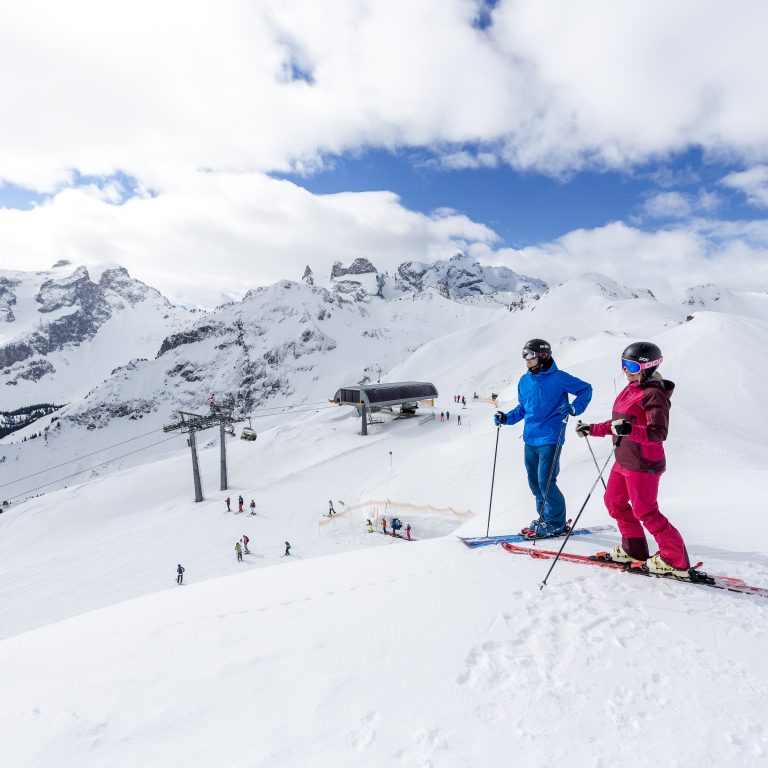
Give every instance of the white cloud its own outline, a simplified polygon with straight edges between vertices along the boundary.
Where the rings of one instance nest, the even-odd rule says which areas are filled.
[[[628,286],[650,288],[661,300],[676,301],[684,289],[693,285],[712,282],[734,290],[768,290],[768,222],[722,222],[701,220],[654,232],[647,232],[618,221],[600,228],[575,230],[551,242],[521,249],[502,248],[494,251],[485,244],[477,243],[470,248],[471,254],[490,263],[504,264],[519,272],[542,278],[552,285],[588,272],[601,272]]]
[[[82,0],[59,3],[32,0],[0,5],[0,92],[4,114],[0,126],[0,175],[15,184],[49,191],[72,173],[108,175],[119,169],[157,188],[180,170],[203,168],[244,171],[315,167],[325,155],[368,147],[430,146],[454,163],[490,164],[492,155],[519,168],[561,173],[589,166],[622,167],[696,144],[709,153],[728,152],[751,160],[768,158],[768,100],[761,97],[768,67],[768,47],[764,43],[768,6],[760,0],[731,5],[683,0],[606,5],[598,0],[569,4],[524,0],[502,0],[493,12],[494,25],[481,32],[470,25],[476,6],[468,0],[337,0],[333,4],[306,0],[202,0],[198,2],[136,0],[128,5]],[[289,78],[300,69],[309,81]],[[462,156],[468,142],[478,150]]]
[[[29,211],[0,209],[0,268],[44,269],[63,257],[84,264],[117,263],[172,298],[208,307],[228,298],[241,296],[246,290],[284,278],[298,279],[308,263],[321,281],[330,273],[331,264],[337,259],[346,263],[365,255],[382,271],[409,259],[446,258],[478,241],[491,246],[498,238],[490,229],[450,209],[440,209],[429,216],[406,209],[392,192],[375,192],[314,195],[297,185],[258,174],[191,173],[157,196],[134,197],[121,205],[114,205],[115,189],[109,184],[106,192],[93,186],[62,191],[47,203]]]
[[[726,176],[722,181],[725,186],[739,190],[744,193],[749,203],[755,207],[768,208],[768,166],[760,165],[744,171],[732,173]]]
[[[620,222],[593,229],[577,229],[553,241],[520,249],[501,247],[499,238],[490,228],[446,207],[427,215],[405,208],[395,194],[387,191],[314,195],[296,184],[255,173],[194,173],[179,177],[160,194],[139,196],[114,205],[117,193],[110,184],[107,193],[93,186],[63,190],[45,204],[28,211],[0,208],[0,268],[45,269],[61,258],[89,265],[122,264],[135,276],[156,287],[172,299],[208,307],[242,295],[248,289],[284,278],[298,279],[308,263],[320,281],[326,280],[334,260],[350,263],[356,257],[366,256],[381,270],[391,270],[404,261],[448,258],[460,248],[487,264],[501,264],[554,284],[586,272],[601,272],[631,286],[651,288],[662,299],[673,300],[688,286],[711,281],[733,289],[768,290],[768,221],[726,221],[690,216],[655,233]]]
[[[682,218],[688,216],[691,212],[691,206],[688,201],[687,196],[679,192],[673,191],[659,193],[646,200],[643,207],[646,214],[651,217],[656,218]]]
[[[717,194],[701,188],[696,194],[674,191],[667,191],[655,193],[646,200],[643,205],[643,212],[648,217],[656,219],[681,219],[689,217],[695,213],[710,213],[716,210],[722,202]]]

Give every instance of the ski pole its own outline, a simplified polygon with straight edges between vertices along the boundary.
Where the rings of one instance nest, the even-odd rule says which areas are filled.
[[[563,419],[561,428],[558,439],[558,443],[555,452],[554,452],[547,484],[539,512],[539,522],[543,519],[544,510],[557,462],[562,446],[563,435],[570,415],[566,413]],[[534,547],[535,545],[535,538],[534,540]]]
[[[489,531],[491,515],[493,493],[495,480],[495,474],[498,446],[500,428],[498,425],[497,427],[494,457],[492,477],[489,506],[486,536],[489,536]]]
[[[540,586],[540,590],[546,586],[547,581],[563,550],[572,532],[575,528],[584,510],[585,509],[598,482],[614,455],[616,447],[615,444],[612,450],[598,476],[593,483],[585,500],[574,522],[569,530],[546,575]]]
[[[596,467],[599,473],[600,479],[602,482],[603,487],[607,490],[606,484],[601,472],[600,473],[600,468],[593,450],[591,445],[589,441],[589,436],[585,434],[585,439],[588,447],[591,454]]]

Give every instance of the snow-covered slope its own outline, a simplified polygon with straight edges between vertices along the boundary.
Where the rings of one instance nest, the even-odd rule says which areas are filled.
[[[39,625],[41,629],[0,642],[2,749],[11,765],[219,765],[223,753],[232,765],[493,765],[514,753],[516,765],[547,766],[567,759],[577,765],[605,765],[605,755],[655,749],[669,765],[758,765],[768,752],[768,737],[760,715],[768,699],[764,646],[768,610],[755,599],[560,564],[544,593],[537,588],[548,564],[508,555],[499,549],[469,551],[453,538],[428,538],[461,522],[399,511],[422,541],[409,543],[365,532],[364,517],[373,507],[346,513],[355,502],[379,498],[480,512],[460,529],[471,535],[484,531],[495,433],[488,403],[469,403],[462,424],[412,421],[381,424],[364,440],[352,415],[339,408],[262,432],[256,443],[230,442],[231,495],[257,499],[257,516],[227,513],[216,484],[217,446],[201,451],[208,502],[192,504],[187,453],[32,501],[0,516],[1,586],[8,635]],[[745,463],[734,461],[745,435],[720,436],[709,420],[698,421],[688,402],[706,382],[681,381],[668,448],[670,469],[662,484],[663,507],[685,534],[692,556],[704,559],[708,568],[768,584],[768,557],[753,544],[768,537],[768,521],[749,501],[768,492],[764,446]],[[523,476],[518,426],[502,432],[491,530],[510,531],[530,518],[533,507]],[[595,473],[585,445],[569,434],[560,477],[572,510],[581,503]],[[607,356],[592,363],[598,403],[610,394],[611,385],[598,370],[616,362]],[[586,552],[616,543],[613,535],[570,542],[568,550]],[[723,533],[723,506],[730,508],[729,527],[749,525],[750,542]],[[581,522],[608,522],[605,511],[595,497]],[[233,543],[248,532],[252,555],[237,563]],[[322,517],[328,498],[347,501],[334,521]],[[693,440],[717,443],[717,452],[688,450]],[[177,561],[186,565],[186,585],[173,583]],[[46,624],[101,606],[112,606],[56,624]],[[288,538],[296,560],[279,559]],[[697,706],[692,717],[691,702],[717,701],[717,708]],[[678,329],[691,334],[700,317]],[[594,441],[601,459],[608,446]],[[453,408],[449,396],[436,407]]]
[[[241,352],[223,344],[243,319],[243,343],[264,353],[292,340],[282,358],[306,390],[328,395],[361,364],[340,351],[354,349],[365,328],[410,328],[416,351],[390,357],[389,380],[432,379],[442,392],[434,411],[452,410],[451,421],[385,418],[362,439],[352,409],[337,408],[265,417],[256,443],[229,440],[231,497],[255,498],[258,515],[227,513],[218,486],[217,440],[200,436],[205,502],[193,504],[188,451],[181,436],[171,437],[154,460],[31,500],[0,515],[0,602],[5,608],[0,646],[2,753],[9,765],[220,765],[352,766],[429,765],[614,765],[614,755],[648,755],[665,765],[758,766],[768,757],[768,734],[761,715],[768,704],[768,607],[764,600],[560,563],[543,593],[537,586],[549,565],[494,549],[469,551],[447,533],[484,534],[494,453],[493,404],[471,401],[471,393],[500,392],[503,407],[514,405],[522,342],[534,335],[551,339],[559,365],[594,384],[594,399],[584,419],[606,419],[620,379],[619,354],[630,339],[649,338],[662,346],[665,375],[676,382],[660,503],[705,569],[768,586],[768,521],[760,501],[768,495],[768,418],[762,406],[768,362],[755,353],[768,343],[768,319],[759,296],[734,293],[726,311],[664,306],[646,292],[588,276],[554,288],[523,312],[455,315],[463,306],[440,297],[346,303],[332,290],[328,303],[308,285],[280,284],[220,310],[214,335],[168,346],[161,356],[126,371],[114,394],[161,397],[153,387],[155,365],[186,362],[207,377],[231,372]],[[521,425],[500,431],[491,532],[514,531],[536,514],[522,466]],[[587,446],[569,430],[560,477],[571,515],[578,510],[596,476]],[[367,533],[364,520],[394,513],[413,525],[415,544]],[[615,544],[616,534],[573,539],[568,551],[589,553]],[[323,339],[343,340],[334,349],[302,351],[301,333],[319,328]],[[331,318],[302,322],[303,310],[285,314],[286,295],[307,310],[329,309]],[[580,523],[608,523],[599,495],[594,494]],[[125,435],[125,419],[116,416],[104,427],[81,434]],[[253,552],[238,564],[232,549],[245,532]],[[17,446],[31,456],[45,449],[45,439]],[[591,441],[600,461],[608,457],[609,441]],[[177,562],[187,566],[185,586],[173,584]],[[285,539],[293,543],[293,558],[280,558]],[[466,410],[452,402],[454,393],[470,397]],[[177,394],[201,382],[172,383]],[[340,515],[323,518],[330,498]],[[375,315],[377,306],[402,315]]]

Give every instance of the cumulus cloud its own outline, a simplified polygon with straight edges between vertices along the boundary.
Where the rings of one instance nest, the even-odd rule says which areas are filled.
[[[695,194],[677,191],[669,191],[657,192],[646,199],[643,205],[643,211],[646,216],[655,219],[679,219],[686,218],[696,213],[710,213],[716,210],[721,204],[721,200],[717,194],[708,190],[701,189]]]
[[[32,0],[0,6],[0,93],[5,111],[0,126],[0,175],[21,186],[50,191],[70,179],[73,170],[92,176],[122,171],[160,189],[179,170],[259,171],[317,168],[326,156],[371,147],[429,146],[450,165],[490,165],[492,156],[517,168],[558,174],[588,167],[624,167],[696,144],[709,153],[724,152],[758,162],[768,157],[768,100],[756,97],[768,72],[768,47],[764,43],[768,6],[759,0],[728,4],[654,0],[607,7],[597,0],[569,4],[524,0],[502,0],[485,13],[484,30],[476,26],[477,4],[468,0],[338,0],[332,4],[306,0],[220,0],[114,3],[74,0],[64,4]],[[462,155],[467,142],[479,149]]]
[[[168,186],[161,194],[133,196],[121,205],[115,185],[109,182],[104,190],[95,185],[64,189],[45,204],[28,211],[0,209],[0,264],[3,268],[44,269],[63,257],[79,264],[117,263],[175,300],[207,307],[244,294],[248,289],[286,278],[298,279],[308,263],[322,282],[336,259],[346,263],[365,255],[382,271],[411,259],[444,259],[476,242],[491,246],[499,239],[491,229],[447,208],[426,215],[405,208],[391,191],[316,195],[295,184],[255,173],[192,173]]]
[[[360,256],[368,257],[381,271],[391,270],[404,261],[446,259],[461,249],[486,264],[502,265],[555,284],[587,272],[601,272],[631,286],[648,287],[664,300],[673,301],[689,286],[713,281],[731,289],[768,290],[768,220],[728,221],[691,215],[652,233],[619,221],[593,229],[578,229],[552,241],[520,249],[504,247],[495,231],[447,207],[425,214],[407,209],[395,194],[386,191],[316,195],[291,182],[256,173],[209,173],[179,177],[159,195],[142,191],[122,202],[121,187],[113,182],[65,189],[31,211],[0,209],[0,267],[43,270],[62,258],[89,265],[119,264],[175,301],[205,307],[240,297],[249,289],[285,278],[298,279],[308,263],[319,281],[326,279],[335,260],[347,263]]]
[[[744,171],[732,173],[723,178],[722,183],[727,187],[738,190],[744,193],[749,204],[761,208],[768,208],[768,166],[760,165]]]
[[[660,300],[677,301],[684,289],[693,285],[713,282],[734,290],[768,290],[768,222],[724,222],[704,220],[694,221],[654,232],[648,232],[621,222],[615,222],[603,227],[576,230],[548,243],[521,249],[503,248],[494,250],[483,243],[472,244],[470,253],[493,264],[504,264],[520,272],[542,278],[553,285],[589,272],[603,273],[628,286],[650,288]]]
[[[691,206],[686,195],[675,191],[657,193],[644,202],[644,210],[647,215],[656,218],[680,218],[688,216],[691,212]]]

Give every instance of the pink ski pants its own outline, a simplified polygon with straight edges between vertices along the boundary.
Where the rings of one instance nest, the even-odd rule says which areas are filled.
[[[643,525],[656,540],[662,559],[677,568],[687,569],[690,565],[686,548],[681,535],[678,531],[659,510],[657,498],[661,475],[641,472],[627,469],[614,462],[607,484],[604,500],[610,516],[615,519],[622,535],[622,546],[627,553],[636,558],[643,560],[648,558],[648,548]]]

